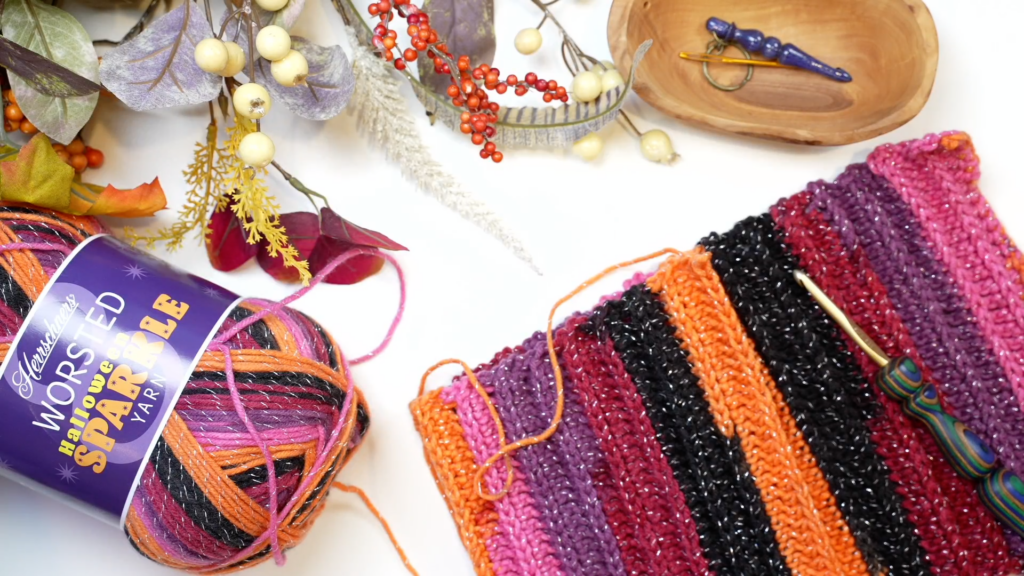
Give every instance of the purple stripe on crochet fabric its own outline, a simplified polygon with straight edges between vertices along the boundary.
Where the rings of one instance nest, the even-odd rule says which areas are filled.
[[[580,576],[625,574],[615,538],[608,525],[598,496],[588,471],[587,460],[581,448],[580,438],[589,434],[593,443],[593,437],[572,396],[567,393],[565,416],[557,432],[547,441],[519,450],[514,457],[521,465],[565,573]],[[550,364],[545,334],[537,332],[495,367],[493,400],[505,426],[510,441],[538,434],[550,426],[556,404],[556,394],[553,372]]]
[[[519,463],[513,460],[514,478],[506,496],[493,502],[499,518],[494,534],[486,542],[496,574],[529,576],[556,575],[563,574],[560,563],[551,544]],[[473,452],[476,463],[481,465],[499,450],[498,430],[483,399],[466,376],[461,376],[441,392],[444,402],[454,403],[468,444]],[[505,486],[507,475],[506,467],[500,462],[486,474],[486,488],[495,494]],[[475,373],[481,384],[488,390],[493,379],[493,369],[485,366],[477,369]],[[497,362],[508,354],[507,350],[495,357]]]
[[[1019,476],[1024,470],[1024,418],[1002,370],[981,336],[979,329],[947,273],[930,251],[909,208],[884,178],[874,175],[864,163],[848,167],[834,185],[819,183],[810,188],[816,195],[815,205],[823,210],[849,247],[862,246],[918,345],[922,357],[931,368],[955,415],[984,438],[999,454],[1003,462]]]

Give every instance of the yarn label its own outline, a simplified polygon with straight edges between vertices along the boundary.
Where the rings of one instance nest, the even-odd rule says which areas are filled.
[[[97,517],[122,526],[133,495],[144,475],[149,457],[192,372],[219,327],[238,301],[237,295],[128,246],[109,236],[94,236],[81,243],[57,271],[32,305],[0,368],[0,474],[54,496]],[[24,273],[46,273],[41,269]]]

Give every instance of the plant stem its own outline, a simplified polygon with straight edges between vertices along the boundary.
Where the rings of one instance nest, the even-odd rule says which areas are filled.
[[[574,76],[583,70],[589,70],[593,64],[599,64],[598,60],[584,53],[548,8],[560,0],[551,0],[545,3],[540,0],[530,0],[544,15],[541,25],[548,19],[557,27],[563,36],[563,40],[561,52],[563,61],[568,69]],[[621,108],[615,118],[637,137],[643,135],[624,111]]]
[[[219,39],[223,39],[227,26],[235,19],[241,15],[243,11],[242,7],[229,13],[222,24],[221,28],[219,32],[216,36]]]
[[[298,191],[306,196],[314,206],[314,210],[319,208],[313,198],[315,197],[321,199],[328,208],[330,207],[327,197],[305,186],[302,182],[287,171],[275,160],[271,162],[272,166],[277,169],[289,184]]]
[[[160,3],[160,0],[151,0],[149,4],[139,19],[120,40],[109,40],[103,39],[93,41],[93,44],[100,44],[117,46],[122,44],[131,40],[140,34],[153,16]],[[206,9],[209,10],[208,4]]]
[[[211,28],[211,32],[215,33],[216,31],[214,27],[211,7],[210,4],[210,0],[203,0],[206,16]]]

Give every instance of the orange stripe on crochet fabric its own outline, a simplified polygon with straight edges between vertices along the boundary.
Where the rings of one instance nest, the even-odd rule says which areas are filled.
[[[441,390],[433,390],[425,393],[413,401],[410,406],[416,428],[423,441],[426,460],[456,524],[464,545],[479,576],[493,576],[495,572],[486,544],[497,528],[498,516],[493,503],[482,498],[477,490],[476,481],[478,468],[454,407],[446,404],[441,398]]]
[[[781,550],[794,575],[868,575],[868,569],[831,494],[827,483],[786,404],[745,330],[711,264],[711,255],[700,247],[665,262],[647,284],[662,300],[708,400],[718,428],[728,437],[738,436],[757,486],[761,493]]]

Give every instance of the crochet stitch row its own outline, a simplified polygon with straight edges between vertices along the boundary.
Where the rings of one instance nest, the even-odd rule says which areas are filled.
[[[1021,573],[1024,544],[984,508],[973,483],[956,475],[929,432],[873,384],[879,367],[843,334],[792,276],[796,268],[806,271],[890,356],[908,355],[939,388],[943,406],[991,445],[1008,468],[1022,474],[1024,431],[1024,260],[977,190],[978,160],[966,134],[950,133],[877,149],[864,164],[851,165],[834,183],[820,182],[723,234],[710,234],[696,249],[666,259],[653,274],[636,276],[589,312],[571,316],[549,336],[562,378],[564,410],[554,435],[516,450],[488,470],[478,491],[476,474],[505,444],[541,434],[556,418],[556,379],[545,334],[538,333],[476,370],[480,391],[465,374],[441,391],[427,392],[411,404],[427,459],[478,574],[557,575],[788,575],[998,575]]]

